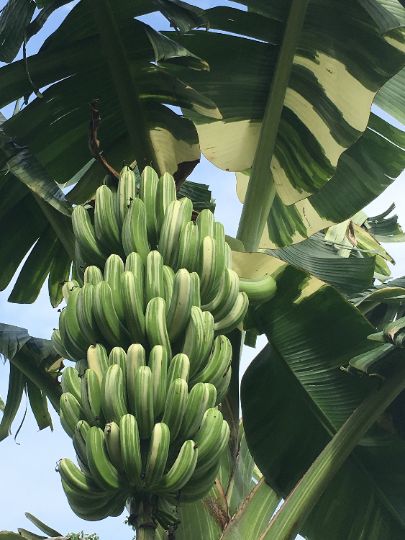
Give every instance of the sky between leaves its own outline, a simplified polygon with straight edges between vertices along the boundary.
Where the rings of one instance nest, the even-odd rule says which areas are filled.
[[[98,533],[100,540],[107,540],[119,536],[120,540],[133,539],[133,531],[123,524],[125,515],[94,523],[82,521],[73,514],[68,505],[60,485],[59,476],[55,471],[55,465],[61,457],[75,458],[71,441],[59,425],[58,416],[53,413],[54,431],[46,430],[39,432],[30,410],[28,410],[23,426],[16,440],[11,436],[0,444],[0,468],[1,472],[0,507],[0,530],[17,530],[18,526],[34,530],[24,516],[24,512],[30,512],[62,533],[85,531]],[[7,299],[14,285],[14,280],[6,290],[0,293],[0,321],[26,328],[32,336],[49,338],[53,328],[57,326],[58,312],[50,307],[46,284],[34,305],[9,304]],[[235,237],[241,210],[241,205],[236,197],[235,178],[233,174],[220,171],[203,159],[190,178],[194,181],[209,184],[217,204],[216,219],[224,224],[227,234]],[[394,202],[400,223],[405,227],[405,172],[379,198],[367,207],[366,212],[371,216],[382,212]],[[45,37],[53,31],[76,2],[72,2],[55,12],[43,29],[29,44],[28,53],[35,53]],[[405,274],[405,248],[403,244],[391,244],[386,247],[397,263],[393,268],[393,276],[398,277]],[[0,365],[0,396],[5,398],[7,391],[8,364]],[[260,348],[264,346],[265,340],[260,338],[257,350],[246,348],[241,361],[244,370]],[[166,22],[160,15],[148,16],[148,22],[161,28],[168,27]],[[214,1],[200,0],[194,4],[205,9],[220,4]],[[17,418],[22,419],[25,412],[24,402]],[[0,0],[0,9],[6,4],[6,0]],[[2,111],[6,116],[10,116],[10,109]],[[234,2],[225,2],[230,6]]]

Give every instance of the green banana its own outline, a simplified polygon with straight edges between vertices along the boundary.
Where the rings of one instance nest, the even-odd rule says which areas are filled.
[[[62,294],[65,301],[66,302],[68,302],[68,299],[71,292],[71,291],[80,286],[76,280],[69,280],[64,283],[62,287]]]
[[[146,215],[145,206],[141,199],[135,198],[132,202],[129,208],[123,224],[122,233],[122,242],[125,254],[128,255],[133,252],[138,252],[144,262],[145,262],[150,249],[147,233]]]
[[[204,335],[205,339],[204,341],[204,345],[202,348],[202,356],[204,364],[208,363],[208,358],[211,352],[213,347],[214,339],[215,334],[214,329],[215,324],[213,315],[208,311],[203,311]]]
[[[239,278],[239,290],[246,293],[250,302],[255,303],[263,303],[269,301],[275,294],[277,289],[277,285],[275,279],[270,275],[266,275],[259,279],[249,279]]]
[[[102,339],[96,325],[93,305],[94,307],[94,284],[87,283],[79,290],[78,295],[76,309],[77,321],[85,342],[88,344],[94,345]]]
[[[207,409],[215,406],[217,399],[216,387],[209,383],[201,383],[201,382],[194,385],[189,394],[187,405],[180,431],[181,438],[186,439],[194,436],[200,427],[202,420]]]
[[[61,383],[62,391],[66,393],[67,392],[71,393],[79,402],[81,398],[81,382],[76,369],[72,367],[68,366],[63,370],[61,379]]]
[[[72,355],[67,351],[62,341],[61,334],[59,329],[54,329],[51,338],[52,343],[55,350],[60,356],[62,358],[68,359],[74,361],[74,359]]]
[[[146,304],[154,297],[164,297],[163,263],[163,259],[161,254],[158,251],[154,250],[147,255],[146,264],[145,287],[145,292]]]
[[[173,357],[170,363],[168,374],[168,387],[175,379],[179,378],[183,379],[188,383],[190,368],[190,363],[189,359],[187,355],[183,353],[179,353]]]
[[[97,485],[91,477],[82,471],[68,458],[62,458],[57,465],[57,469],[64,483],[65,483],[73,490],[83,494],[91,494],[98,491],[100,493]]]
[[[62,308],[59,315],[59,330],[58,328],[59,336],[56,333],[54,336],[54,340],[60,338],[61,346],[60,352],[66,351],[67,354],[66,357],[71,359],[76,362],[77,360],[81,358],[82,353],[81,349],[77,349],[74,344],[69,339],[66,327],[66,308]]]
[[[196,306],[192,306],[190,314],[190,319],[185,334],[184,342],[181,351],[189,357],[190,363],[190,374],[192,375],[199,371],[200,367],[205,364],[206,359],[208,355],[207,351],[212,342],[207,344],[206,339],[206,319],[201,309]]]
[[[84,284],[89,284],[96,285],[100,282],[103,281],[103,275],[99,267],[92,265],[91,266],[87,266],[84,272]]]
[[[168,458],[170,442],[170,429],[165,423],[158,423],[154,425],[151,436],[146,462],[144,480],[146,488],[152,489],[152,487],[160,482],[164,474]]]
[[[140,366],[137,371],[135,377],[135,393],[134,398],[135,414],[139,427],[140,437],[144,439],[149,437],[152,431],[154,423],[153,396],[153,392],[152,373],[150,367],[146,366]]]
[[[118,490],[122,484],[117,470],[110,461],[105,447],[103,430],[97,426],[92,426],[89,431],[86,438],[87,458],[89,469],[94,480],[103,490]]]
[[[121,447],[120,436],[120,430],[118,424],[115,422],[110,422],[105,425],[104,432],[104,437],[107,450],[110,461],[119,472],[123,472]]]
[[[62,481],[62,485],[70,507],[75,514],[81,519],[89,521],[99,521],[110,516],[119,516],[123,512],[125,504],[124,496],[120,493],[102,492],[100,494],[84,495],[74,491]]]
[[[236,301],[233,306],[228,313],[224,315],[220,320],[216,319],[214,326],[215,332],[228,333],[239,326],[242,322],[246,315],[249,304],[248,296],[244,291],[238,294]]]
[[[178,499],[180,503],[191,503],[200,500],[206,496],[214,486],[216,477],[218,476],[219,470],[219,463],[217,463],[201,478],[195,478],[195,474],[182,490],[179,494]]]
[[[155,345],[150,352],[148,364],[151,370],[152,374],[153,400],[153,409],[155,418],[159,417],[163,412],[167,393],[167,363],[168,365],[167,353],[164,347],[160,345]]]
[[[164,219],[164,217],[167,209],[170,203],[176,200],[177,196],[176,191],[176,185],[173,176],[166,172],[159,180],[157,187],[156,198],[156,209],[157,227],[159,231],[161,227]]]
[[[223,224],[215,221],[213,227],[213,236],[217,242],[219,242],[225,244],[226,242],[225,232]]]
[[[168,425],[171,435],[171,439],[174,441],[177,437],[179,433],[185,412],[187,407],[188,395],[188,383],[183,379],[179,378],[176,379],[169,385],[167,395],[162,422]]]
[[[164,299],[156,296],[149,301],[146,308],[145,321],[146,333],[150,346],[161,345],[165,347],[170,359],[171,355],[171,346],[166,323],[166,304]]]
[[[73,435],[72,440],[73,444],[80,467],[85,473],[89,474],[87,461],[86,440],[87,436],[90,426],[86,420],[80,420],[76,425]]]
[[[213,350],[205,367],[192,378],[192,382],[209,382],[215,386],[218,386],[221,381],[230,367],[232,360],[232,346],[228,338],[224,335],[220,335],[215,338]]]
[[[122,251],[121,240],[121,230],[115,211],[115,194],[113,194],[109,187],[105,185],[102,185],[97,188],[95,198],[94,223],[95,235],[98,242],[106,253],[119,253]]]
[[[215,296],[219,288],[221,279],[225,269],[225,254],[212,236],[207,236],[202,239],[200,249],[200,257],[199,272],[201,283],[201,297],[203,304],[210,302]]]
[[[121,277],[121,290],[123,302],[124,314],[126,328],[132,342],[139,342],[143,343],[145,340],[145,317],[143,307],[144,303],[143,298],[143,293],[142,284],[137,281],[134,275],[131,271],[125,271]]]
[[[175,274],[171,267],[164,265],[163,268],[163,286],[164,290],[163,297],[166,303],[166,310],[169,309],[173,292],[174,280]]]
[[[227,268],[231,268],[232,266],[232,250],[230,246],[226,242],[225,247],[225,263]]]
[[[191,218],[193,208],[192,203],[189,198],[182,198],[184,199],[172,201],[168,206],[163,221],[160,233],[159,244],[159,250],[163,257],[164,263],[174,268],[177,262],[177,244],[183,225],[188,222]]]
[[[118,227],[121,228],[124,222],[130,206],[133,201],[136,197],[136,179],[135,174],[131,168],[125,165],[120,172],[120,176],[118,184],[118,187],[115,199],[115,210]]]
[[[156,487],[157,493],[176,492],[183,488],[191,478],[196,467],[199,451],[197,446],[193,440],[186,440],[182,445],[175,461],[167,473],[163,477],[160,483]]]
[[[92,369],[97,375],[100,385],[102,385],[103,379],[106,372],[109,366],[108,361],[108,357],[107,352],[104,346],[98,343],[98,344],[90,346],[87,351],[87,362],[88,368]]]
[[[125,263],[125,271],[129,271],[133,273],[134,277],[135,277],[136,283],[140,288],[142,300],[142,308],[143,306],[143,294],[144,272],[144,263],[139,253],[133,252],[128,254]]]
[[[64,311],[65,315],[64,327],[68,340],[69,345],[74,349],[76,360],[84,359],[86,356],[85,352],[89,344],[86,340],[81,331],[77,317],[77,309],[78,299],[81,289],[79,288],[74,288],[70,293],[67,305]],[[62,340],[64,336],[61,334]]]
[[[198,269],[200,242],[200,236],[198,227],[193,221],[189,221],[183,225],[180,234],[178,251],[177,266],[179,268],[184,268],[190,271],[190,272]]]
[[[113,304],[113,296],[111,288],[107,282],[104,281],[97,284],[94,291],[94,314],[98,329],[110,346],[126,344],[129,342],[129,338],[125,329],[122,325]]]
[[[204,414],[200,428],[194,438],[199,450],[198,461],[198,466],[204,465],[206,462],[210,461],[211,456],[215,453],[217,445],[220,440],[223,424],[223,417],[221,412],[216,408],[209,408]]]
[[[103,380],[102,391],[102,409],[104,417],[107,422],[116,421],[114,422],[119,423],[121,417],[127,413],[127,406],[126,389],[124,385],[124,379],[121,367],[115,364],[108,368],[108,369]]]
[[[228,424],[224,419],[221,426],[220,434],[212,451],[203,458],[197,462],[196,475],[203,477],[215,464],[219,462],[222,454],[228,445],[229,441],[230,433],[230,429]]]
[[[201,306],[200,285],[200,280],[199,276],[197,272],[192,272],[190,273],[191,281],[191,295],[192,299],[191,300],[192,306],[196,306],[200,308]]]
[[[87,369],[84,374],[81,380],[81,406],[85,418],[90,425],[101,425],[103,421],[101,409],[101,388],[97,373],[91,369]]]
[[[217,393],[216,404],[218,404],[222,403],[227,394],[229,387],[232,375],[232,369],[230,366],[228,370],[227,370],[222,378],[217,385],[216,390],[217,388]]]
[[[72,223],[74,235],[78,243],[81,254],[86,262],[89,264],[103,265],[106,257],[99,244],[96,238],[94,228],[88,211],[82,206],[78,205],[73,209],[72,216]]]
[[[199,234],[202,241],[206,236],[214,237],[214,216],[211,211],[207,209],[203,209],[197,216],[196,223],[198,227]]]
[[[236,302],[239,292],[239,278],[236,272],[228,268],[226,268],[220,282],[219,288],[214,298],[207,304],[203,305],[203,309],[211,312],[214,316],[215,320],[222,318],[232,307]]]
[[[139,488],[142,486],[141,478],[142,466],[142,461],[140,443],[140,439],[137,420],[132,414],[126,414],[120,419],[119,427],[120,443],[123,469],[126,475],[126,479],[129,484]]]
[[[111,349],[108,359],[109,366],[116,364],[120,366],[122,371],[124,387],[126,386],[126,372],[127,356],[125,350],[121,347],[115,347]]]
[[[192,288],[191,275],[186,269],[182,268],[175,275],[171,300],[166,319],[169,337],[172,342],[176,341],[183,332],[189,320],[192,302]]]
[[[61,424],[66,433],[71,437],[73,436],[76,425],[83,416],[83,414],[80,402],[74,397],[74,395],[68,392],[64,392],[60,398],[60,418]]]
[[[157,231],[157,191],[159,180],[158,176],[154,169],[148,166],[146,166],[143,171],[141,176],[140,191],[140,197],[144,202],[146,214],[146,221],[148,236],[152,243],[156,243]]]
[[[130,413],[135,414],[135,396],[136,392],[135,383],[135,379],[138,368],[145,365],[145,349],[141,344],[138,343],[130,345],[127,351],[126,378],[127,395],[128,405],[128,409]]]
[[[124,304],[121,289],[121,277],[124,271],[124,263],[118,255],[112,254],[107,258],[104,269],[104,279],[110,286],[112,294],[114,308],[120,320],[124,319]]]

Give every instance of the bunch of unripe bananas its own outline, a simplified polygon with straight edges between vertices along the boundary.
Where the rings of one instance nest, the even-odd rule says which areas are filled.
[[[72,438],[80,467],[65,458],[60,461],[58,467],[69,503],[74,512],[84,519],[99,519],[121,513],[126,502],[141,509],[143,505],[153,506],[153,519],[166,529],[177,524],[177,504],[198,500],[208,493],[218,472],[220,458],[229,441],[229,427],[218,408],[228,389],[231,376],[232,345],[224,334],[238,327],[246,314],[250,297],[263,299],[274,293],[274,282],[267,280],[254,283],[242,282],[231,268],[231,251],[225,240],[224,229],[209,210],[202,210],[194,222],[192,202],[187,197],[177,201],[175,183],[171,175],[165,173],[160,179],[152,168],[146,167],[138,181],[132,169],[123,167],[116,193],[104,185],[97,189],[94,208],[75,207],[72,216],[77,258],[83,271],[78,280],[65,283],[64,294],[67,305],[60,314],[59,327],[52,336],[55,347],[63,357],[76,361],[76,368],[66,368],[63,373],[60,412],[62,426]]]

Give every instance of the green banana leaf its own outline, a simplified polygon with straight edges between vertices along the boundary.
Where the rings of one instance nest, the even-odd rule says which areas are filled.
[[[34,301],[47,277],[51,303],[55,308],[62,299],[62,284],[69,276],[74,249],[70,217],[71,205],[89,200],[105,177],[105,169],[90,155],[87,144],[89,115],[88,103],[96,96],[100,98],[102,119],[99,135],[104,157],[119,171],[123,162],[132,162],[137,154],[131,148],[108,69],[102,55],[97,55],[99,39],[88,2],[81,2],[74,7],[60,26],[45,42],[39,53],[27,59],[30,78],[38,88],[49,87],[2,125],[0,136],[0,169],[8,172],[0,180],[0,228],[4,241],[0,250],[1,279],[0,291],[8,285],[27,253],[32,250],[24,264],[9,299],[13,302],[30,303]],[[132,71],[139,85],[142,104],[147,113],[152,139],[156,147],[160,166],[175,173],[179,185],[190,174],[199,159],[200,153],[196,131],[192,123],[168,108],[166,104],[195,108],[203,113],[218,116],[215,105],[170,73],[169,69],[154,62],[159,59],[168,64],[175,62],[192,65],[193,69],[206,69],[206,64],[181,46],[133,18],[161,8],[173,9],[172,2],[164,1],[154,3],[127,1],[113,4],[122,35],[127,46]],[[26,63],[22,60],[1,68],[1,106],[23,96],[27,99],[34,94],[34,89],[26,74]],[[28,37],[36,32],[53,10],[64,2],[47,2],[28,28]],[[173,8],[180,8],[179,25],[185,24],[185,16],[196,17],[196,9],[184,3]],[[207,198],[207,193],[202,194],[201,188],[191,185],[182,187],[188,194],[199,191],[203,203]],[[66,198],[56,182],[63,185],[75,184]],[[14,13],[8,9],[4,11],[8,26]]]
[[[25,512],[25,517],[44,533],[48,536],[53,537],[63,536],[63,535],[54,529],[43,522],[35,516],[29,512]]]
[[[207,496],[201,501],[179,507],[180,526],[176,529],[176,539],[184,540],[192,538],[196,540],[232,540],[250,538],[256,538],[266,527],[280,499],[274,491],[266,484],[261,475],[257,476],[255,472],[255,465],[247,445],[242,423],[239,430],[236,462],[228,462],[229,455],[223,458],[219,475],[215,484]]]
[[[247,538],[260,538],[260,536],[265,529],[280,501],[280,499],[276,494],[266,483],[263,477],[262,477],[245,499],[237,512],[232,518],[226,527],[221,537],[221,540],[243,540]]]
[[[176,540],[187,540],[191,538],[198,540],[219,540],[222,530],[221,514],[214,514],[220,510],[218,506],[214,507],[210,506],[210,501],[215,499],[210,497],[201,501],[183,505],[179,510],[179,517],[181,521],[180,525],[176,530]]]
[[[30,22],[35,10],[35,3],[24,0],[10,0],[3,8],[0,15],[0,61],[5,62],[9,62],[13,60],[18,52],[24,40],[26,28]]]
[[[403,90],[405,83],[405,68],[400,71],[385,84],[377,94],[374,103],[397,120],[403,124],[405,124],[405,98]]]
[[[273,250],[266,250],[267,254],[277,257],[286,262],[296,267],[306,271],[325,282],[335,287],[344,294],[350,295],[368,288],[372,285],[375,263],[372,257],[364,257],[354,256],[347,258],[343,258],[338,255],[334,247],[325,241],[325,235],[321,233],[317,233],[306,240],[286,247]]]
[[[0,189],[0,228],[3,240],[0,252],[0,264],[3,270],[0,279],[0,291],[7,286],[24,258],[33,245],[33,249],[21,268],[17,282],[14,286],[9,299],[14,302],[29,303],[35,301],[45,280],[49,276],[48,282],[51,302],[54,307],[59,304],[62,298],[62,286],[70,272],[71,260],[67,252],[73,253],[73,237],[70,218],[71,206],[55,181],[51,179],[45,170],[27,148],[21,146],[4,132],[4,118],[0,113]],[[52,225],[48,224],[49,217]]]
[[[404,304],[405,294],[405,278],[397,278],[399,279],[390,280],[381,285],[375,286],[350,297],[350,301],[356,306],[373,325],[377,331],[382,331],[386,325],[392,321],[400,318],[405,315],[405,308]]]
[[[59,398],[62,392],[57,377],[63,361],[54,350],[51,341],[30,336],[26,329],[6,324],[0,323],[0,354],[9,360],[10,366],[9,384],[7,397],[0,424],[0,440],[6,438],[10,433],[11,426],[19,409],[24,391],[27,391],[29,401],[39,428],[53,427],[48,408],[48,400],[57,411],[59,407]]]
[[[284,246],[302,240],[320,230],[350,218],[361,210],[387,188],[401,172],[405,165],[405,138],[403,133],[372,113],[365,133],[341,156],[334,175],[319,192],[290,206],[283,205],[279,197],[276,197],[269,216],[267,226],[260,243],[262,247]]]
[[[29,40],[33,36],[39,32],[53,12],[72,0],[38,0],[34,3],[23,0],[8,0],[0,15],[0,62],[11,62],[17,54],[25,39]],[[141,2],[144,14],[159,10],[170,22],[176,28],[181,31],[187,31],[193,28],[207,25],[203,10],[182,1],[172,0],[153,0]],[[34,14],[35,7],[39,9]]]
[[[397,73],[405,63],[405,56],[400,50],[404,41],[404,10],[395,0],[363,2],[324,0],[309,3],[303,30],[299,40],[285,99],[271,170],[277,193],[276,211],[268,217],[278,225],[270,228],[269,238],[264,238],[260,247],[284,246],[299,241],[332,223],[338,223],[364,206],[373,191],[372,198],[393,180],[386,179],[388,158],[382,158],[382,137],[372,137],[369,132],[353,154],[349,155],[341,167],[339,159],[357,140],[361,141],[367,125],[374,96],[384,83]],[[193,73],[187,79],[194,88],[215,101],[222,115],[220,120],[205,118],[192,112],[184,112],[196,123],[202,151],[209,160],[224,170],[238,171],[238,190],[242,200],[249,178],[249,172],[255,153],[265,106],[289,3],[276,0],[265,4],[248,0],[248,13],[232,8],[215,8],[207,11],[210,27],[219,31],[208,33],[198,31],[179,37],[179,41],[196,54],[206,59],[210,66],[210,73]],[[379,173],[373,175],[372,188],[368,187],[369,168],[362,170],[364,152],[372,161],[376,149]],[[338,191],[343,180],[354,195],[353,205],[362,200],[356,210],[349,208],[352,202],[343,189]],[[335,197],[328,191],[322,194],[335,179]],[[291,230],[282,230],[286,220]],[[279,227],[284,234],[278,236]]]
[[[395,242],[405,242],[405,235],[401,226],[398,222],[398,215],[388,216],[395,208],[394,202],[386,211],[376,216],[368,217],[364,225],[376,239],[377,241],[386,243]]]
[[[254,459],[267,480],[280,496],[286,497],[318,454],[351,413],[378,382],[377,377],[357,377],[342,370],[356,355],[377,349],[380,345],[366,338],[375,329],[360,313],[331,287],[290,266],[278,269],[276,297],[256,310],[257,323],[265,331],[270,343],[250,365],[242,380],[241,398],[246,437]],[[315,540],[327,538],[333,540],[365,538],[375,540],[398,540],[404,536],[405,480],[405,442],[397,429],[393,428],[392,410],[370,431],[328,487],[316,507],[307,518],[301,534]],[[396,415],[400,417],[403,405],[399,402],[395,408]]]
[[[60,183],[66,183],[91,160],[87,146],[89,115],[88,104],[98,97],[100,105],[102,120],[99,136],[104,156],[117,170],[123,162],[131,163],[137,156],[137,149],[130,148],[124,121],[105,59],[100,53],[99,38],[88,2],[79,2],[70,12],[60,26],[46,41],[38,53],[27,59],[31,78],[40,89],[46,85],[52,85],[42,92],[43,99],[36,98],[5,124],[6,132],[24,142],[53,177]],[[160,168],[176,173],[179,163],[197,163],[200,155],[197,135],[192,123],[169,110],[164,104],[188,107],[218,118],[218,111],[213,103],[196,92],[170,72],[168,68],[153,63],[163,57],[166,65],[172,61],[181,64],[192,63],[193,68],[206,69],[206,64],[175,42],[157,33],[149,26],[133,18],[150,12],[150,4],[125,1],[112,4],[127,55],[131,72],[139,88],[140,98]],[[26,76],[24,61],[17,61],[1,69],[1,104],[5,105],[21,96],[32,94],[32,88]],[[101,168],[96,162],[90,168]]]

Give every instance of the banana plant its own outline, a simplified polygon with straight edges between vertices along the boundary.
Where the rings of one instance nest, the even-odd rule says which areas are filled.
[[[200,151],[217,166],[237,173],[238,195],[244,205],[237,239],[227,238],[233,249],[233,268],[242,279],[253,281],[271,275],[276,281],[277,292],[264,302],[251,305],[243,327],[250,335],[265,334],[270,343],[249,366],[240,389],[245,430],[239,427],[239,346],[234,345],[232,382],[223,409],[231,426],[230,446],[212,490],[204,500],[181,507],[176,539],[291,539],[300,531],[309,538],[403,538],[405,526],[401,516],[404,452],[402,430],[386,427],[400,416],[404,378],[400,364],[400,339],[389,350],[384,342],[384,369],[376,374],[360,368],[381,357],[381,343],[371,338],[382,327],[378,302],[380,290],[367,294],[376,266],[373,257],[340,259],[325,242],[325,229],[351,219],[390,184],[404,167],[403,133],[369,111],[373,101],[401,120],[405,10],[399,1],[270,0],[238,0],[238,8],[220,4],[205,11],[181,0],[118,3],[80,0],[36,54],[0,68],[1,106],[25,97],[25,106],[2,124],[0,157],[5,171],[1,228],[12,240],[0,249],[0,261],[9,261],[4,284],[10,280],[30,246],[39,238],[27,261],[25,275],[36,274],[36,292],[49,273],[54,305],[62,298],[58,280],[69,279],[73,254],[70,220],[73,205],[94,204],[94,194],[108,171],[106,183],[114,189],[121,162],[153,165],[159,173],[170,171],[179,187],[199,160]],[[39,12],[34,15],[34,3],[9,0],[0,18],[1,58],[10,63],[23,43],[40,29],[52,11],[66,2],[36,2]],[[161,33],[136,18],[159,9],[177,30]],[[21,271],[19,286],[10,301],[32,301],[37,294]],[[144,525],[138,529],[139,538],[165,538],[165,532]],[[366,223],[373,233],[382,232],[381,216]],[[29,212],[35,226],[23,231],[21,216]],[[357,230],[358,244],[369,246],[365,228]],[[364,314],[352,305],[364,294]],[[183,115],[173,112],[166,104],[182,107]],[[287,501],[271,520],[281,497]],[[66,197],[59,188],[69,186],[74,186]],[[91,156],[83,142],[90,138]],[[395,463],[395,479],[387,468]],[[383,336],[392,336],[394,330],[390,326]]]

